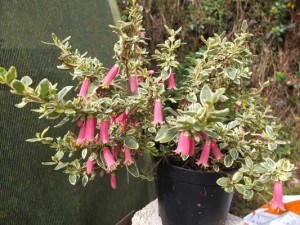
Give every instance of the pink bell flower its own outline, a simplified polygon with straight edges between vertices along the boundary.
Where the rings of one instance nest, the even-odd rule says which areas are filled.
[[[124,133],[127,131],[128,124],[127,120],[128,116],[128,112],[124,112],[120,114],[117,116],[117,117],[115,121],[117,122],[115,123],[121,124],[123,128],[124,129],[122,129]]]
[[[116,169],[118,165],[115,160],[110,150],[106,147],[103,149],[104,159],[105,161],[107,166],[106,170],[107,172],[111,172],[115,170],[116,170]]]
[[[138,89],[138,81],[136,75],[132,75],[134,76],[130,76],[130,85],[131,91],[134,95],[137,91]]]
[[[181,154],[182,157],[188,157],[190,153],[190,143],[191,145],[190,141],[191,139],[189,135],[186,135],[184,131],[181,131],[179,135],[179,139],[178,143],[177,148],[175,151],[176,154]]]
[[[207,134],[203,133],[205,132],[200,132],[200,135],[203,140],[207,140],[208,138]]]
[[[79,145],[81,145],[85,143],[86,137],[86,125],[84,121],[83,124],[80,128],[80,129],[77,139],[76,143]]]
[[[124,145],[125,159],[123,163],[124,163],[124,165],[128,166],[134,163],[131,156],[130,148],[128,146]]]
[[[86,97],[86,95],[87,95],[90,83],[90,80],[87,78],[86,77],[83,81],[80,91],[78,95],[80,97]]]
[[[221,152],[217,144],[213,139],[211,142],[211,148],[216,159],[219,160],[224,156]]]
[[[194,139],[190,137],[189,153],[189,156],[193,156],[195,152],[195,140]]]
[[[86,124],[86,133],[85,137],[87,141],[91,142],[94,141],[94,136],[96,124],[95,119],[94,117],[91,117],[87,119]]]
[[[117,75],[119,71],[119,66],[115,64],[109,71],[102,81],[105,87],[111,86],[110,85],[111,83]]]
[[[169,73],[168,84],[168,88],[166,88],[170,90],[173,89],[175,90],[176,88],[175,80],[173,71],[171,69],[170,75]]]
[[[274,209],[285,211],[286,211],[285,206],[284,208],[283,197],[283,186],[282,182],[277,182],[279,181],[275,182],[274,181],[273,198],[271,202],[271,208]]]
[[[203,167],[208,167],[208,161],[210,152],[211,144],[210,142],[206,142],[203,148],[199,159],[196,163],[199,167],[202,164]]]
[[[111,174],[110,179],[111,187],[112,189],[116,189],[117,188],[116,175],[115,174]]]
[[[109,141],[109,129],[110,121],[108,120],[103,120],[100,125],[100,134],[99,141],[104,144],[108,143]]]
[[[76,120],[76,124],[78,127],[82,127],[83,123],[84,125],[84,120],[80,118]]]
[[[148,75],[152,76],[155,72],[154,70],[149,70],[148,73]]]
[[[121,147],[120,143],[116,143],[118,144],[114,147],[113,151],[113,155],[116,160],[118,159],[120,151],[121,151]]]
[[[90,158],[89,157],[86,163],[86,172],[87,174],[91,174],[93,169],[93,160]]]
[[[161,101],[158,98],[156,101],[155,99],[154,112],[154,117],[153,124],[163,124],[164,122],[163,116],[162,105]]]

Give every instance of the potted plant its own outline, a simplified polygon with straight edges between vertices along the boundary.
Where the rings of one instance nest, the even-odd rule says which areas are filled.
[[[282,183],[290,178],[294,167],[288,160],[282,159],[276,160],[276,145],[284,143],[277,140],[279,127],[276,123],[269,107],[263,105],[260,95],[268,83],[262,84],[260,89],[249,88],[249,83],[251,76],[250,67],[252,55],[247,46],[247,40],[251,35],[246,32],[247,25],[244,21],[240,32],[229,42],[223,33],[204,40],[205,50],[198,52],[199,57],[191,59],[191,65],[186,76],[177,77],[174,72],[180,65],[176,58],[176,51],[183,43],[175,37],[180,31],[166,27],[170,37],[162,44],[158,45],[154,54],[150,57],[146,49],[148,39],[142,24],[142,8],[135,0],[131,0],[128,21],[120,21],[117,26],[111,26],[120,40],[114,45],[116,64],[108,71],[97,58],[86,57],[77,50],[72,50],[68,38],[61,41],[53,34],[53,44],[61,50],[58,69],[66,70],[74,79],[79,81],[77,87],[67,86],[60,90],[46,78],[34,87],[32,79],[27,76],[18,79],[16,69],[12,66],[8,71],[0,67],[0,82],[10,87],[13,94],[23,96],[22,101],[15,106],[22,108],[28,103],[37,103],[39,107],[33,111],[40,114],[39,119],[61,120],[54,127],[77,124],[76,132],[69,131],[62,137],[50,137],[46,135],[49,127],[28,141],[49,145],[55,152],[50,161],[42,164],[55,166],[54,170],[63,170],[68,176],[70,183],[74,185],[80,180],[84,186],[99,175],[109,174],[112,188],[116,189],[117,183],[116,171],[124,167],[132,176],[152,180],[152,169],[141,169],[144,165],[143,156],[149,154],[155,156],[155,166],[158,176],[157,182],[160,211],[164,224],[201,224],[224,224],[229,208],[234,189],[246,199],[252,198],[254,193],[266,190],[266,183],[274,182],[274,196],[269,206],[277,210],[284,210],[282,199]],[[156,65],[155,71],[149,68],[150,62]],[[73,96],[69,98],[72,89]],[[188,185],[193,189],[187,190]]]

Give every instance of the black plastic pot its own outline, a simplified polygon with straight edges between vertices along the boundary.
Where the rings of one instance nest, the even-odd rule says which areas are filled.
[[[159,214],[164,225],[221,225],[225,223],[231,203],[233,193],[227,193],[220,187],[216,183],[218,178],[222,177],[222,175],[218,173],[209,173],[211,172],[204,173],[185,169],[164,163],[160,163],[157,172],[157,189],[159,208]]]

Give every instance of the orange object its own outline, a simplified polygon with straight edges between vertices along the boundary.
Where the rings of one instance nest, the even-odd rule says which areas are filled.
[[[283,211],[279,209],[273,209],[269,206],[271,205],[264,205],[260,207],[262,208],[268,208],[268,210],[264,211],[271,214],[279,215],[285,213],[287,211],[293,212],[294,213],[298,215],[300,215],[300,200],[296,200],[298,201],[294,201],[286,203],[284,205],[286,209],[286,211]]]

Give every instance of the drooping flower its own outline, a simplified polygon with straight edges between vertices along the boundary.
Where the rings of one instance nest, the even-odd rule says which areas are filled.
[[[133,128],[135,128],[136,129],[138,125],[138,120],[139,119],[135,118],[132,120],[132,124]]]
[[[202,164],[203,167],[208,167],[208,162],[210,151],[211,146],[211,142],[206,142],[203,148],[199,159],[196,163],[199,167]]]
[[[78,95],[80,97],[86,97],[86,96],[88,92],[90,81],[88,78],[85,78],[83,81],[80,91]]]
[[[116,116],[112,115],[108,116],[110,117],[110,123],[113,124],[116,122]]]
[[[125,159],[123,163],[128,166],[134,163],[131,156],[130,148],[128,146],[124,145],[124,147]]]
[[[110,85],[113,80],[117,75],[119,71],[119,67],[116,63],[109,71],[102,81],[105,87],[108,87]]]
[[[115,118],[116,123],[121,124],[123,128],[124,129],[122,129],[124,133],[127,131],[128,124],[127,120],[129,112],[125,111],[127,112],[124,112],[118,115],[116,119]]]
[[[83,123],[84,125],[84,120],[81,118],[80,118],[76,120],[76,124],[78,127],[82,127]]]
[[[138,83],[137,76],[135,75],[131,76],[130,77],[130,85],[131,91],[134,95],[137,91],[138,89]]]
[[[186,135],[184,131],[181,131],[179,135],[179,139],[178,143],[177,148],[175,151],[176,154],[181,154],[182,157],[187,158],[190,154],[190,143],[191,145],[190,141],[191,139],[189,135]]]
[[[114,147],[113,151],[113,155],[116,160],[118,159],[120,151],[121,151],[121,147],[120,143],[116,143],[118,144]]]
[[[173,71],[172,69],[169,75],[168,82],[168,88],[167,89],[171,90],[172,89],[176,89],[176,85]]]
[[[193,156],[195,152],[195,141],[191,136],[190,139],[189,152],[189,156]]]
[[[107,166],[106,169],[107,172],[111,172],[115,170],[116,170],[116,169],[118,165],[113,156],[110,150],[106,147],[103,149],[104,159],[105,161]]]
[[[207,140],[208,137],[207,134],[203,133],[205,132],[200,132],[200,135],[203,140]]]
[[[162,105],[161,101],[158,98],[156,101],[155,99],[154,112],[154,117],[153,124],[163,124],[164,122],[163,116]]]
[[[153,75],[155,71],[153,70],[149,70],[148,73],[151,77]]]
[[[99,174],[100,177],[103,177],[105,173],[104,174],[104,170],[101,170]]]
[[[275,181],[277,182],[274,182],[273,194],[273,198],[271,202],[271,208],[274,209],[285,211],[286,210],[284,206],[283,199],[283,186],[282,182],[281,182]]]
[[[100,134],[99,141],[104,144],[108,143],[109,141],[109,129],[110,121],[108,120],[103,120],[102,122],[101,120],[100,129]]]
[[[86,122],[86,133],[85,137],[87,141],[91,142],[94,141],[94,136],[96,124],[95,119],[94,117],[89,117]]]
[[[116,176],[113,172],[113,174],[111,174],[110,179],[110,181],[112,189],[116,189],[117,187]]]
[[[83,124],[80,128],[80,129],[77,139],[76,143],[79,145],[81,145],[85,142],[86,138],[86,125],[84,121]]]
[[[93,160],[90,158],[89,157],[86,163],[86,172],[87,174],[91,174],[93,169]]]
[[[219,160],[224,156],[221,152],[217,144],[213,139],[211,142],[211,148],[216,159]]]

